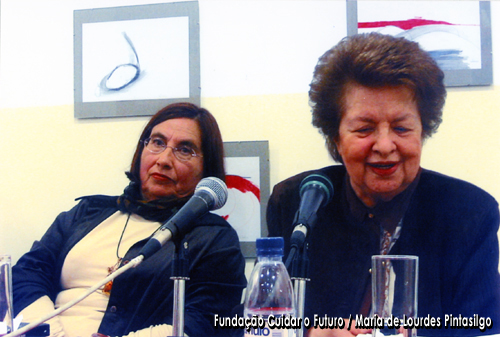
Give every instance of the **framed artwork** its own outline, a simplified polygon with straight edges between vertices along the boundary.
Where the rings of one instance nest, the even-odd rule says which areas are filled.
[[[82,10],[74,10],[74,101],[76,118],[92,118],[152,115],[167,104],[182,101],[200,104],[200,76],[199,9],[197,1],[167,3]]]
[[[265,215],[266,208],[270,193],[269,164],[269,158],[268,141],[249,141],[245,142],[225,142],[226,183],[228,188],[228,198],[226,204],[220,209],[212,212],[223,217],[231,224],[238,234],[243,255],[248,258],[256,257],[255,242],[257,238],[267,236],[267,229]]]
[[[490,1],[369,1],[363,0],[357,1],[347,0],[347,9],[348,35],[376,31],[382,33],[405,38],[419,43],[422,48],[431,54],[445,74],[445,85],[450,87],[459,86],[491,85],[493,80],[492,69],[492,50]]]

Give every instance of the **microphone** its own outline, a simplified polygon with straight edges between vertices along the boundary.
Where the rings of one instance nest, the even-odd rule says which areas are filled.
[[[291,247],[295,247],[298,248],[302,246],[308,233],[313,229],[317,221],[317,212],[319,208],[325,206],[332,199],[334,191],[332,182],[328,177],[320,173],[312,174],[303,179],[300,185],[300,194],[301,200],[299,209],[296,214],[294,222],[294,229],[291,238]]]
[[[201,180],[196,186],[194,194],[186,204],[173,216],[164,224],[162,225],[141,250],[138,255],[143,255],[145,260],[159,250],[165,243],[182,235],[184,235],[195,227],[194,221],[211,210],[215,210],[221,208],[226,203],[228,194],[226,185],[221,179],[214,177],[208,177]]]

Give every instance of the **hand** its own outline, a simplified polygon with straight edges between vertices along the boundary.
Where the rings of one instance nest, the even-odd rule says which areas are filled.
[[[329,329],[311,328],[308,330],[307,337],[351,337],[355,336],[359,334],[365,334],[373,332],[371,329],[356,329],[353,323],[349,331],[347,328],[349,323],[349,319],[344,319],[345,322],[344,329]]]

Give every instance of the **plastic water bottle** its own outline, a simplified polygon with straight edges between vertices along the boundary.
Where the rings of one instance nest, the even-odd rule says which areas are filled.
[[[295,329],[289,324],[291,318],[295,318],[295,302],[292,284],[287,269],[282,261],[284,241],[282,237],[273,237],[269,238],[257,238],[256,245],[258,262],[255,266],[252,272],[249,280],[245,297],[244,310],[244,318],[252,321],[250,330],[245,330],[245,336],[291,337],[295,335]]]

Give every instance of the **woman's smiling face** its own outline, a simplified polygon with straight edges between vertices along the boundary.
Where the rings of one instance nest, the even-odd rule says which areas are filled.
[[[336,143],[340,155],[349,174],[351,184],[358,197],[368,206],[372,207],[380,200],[390,200],[409,186],[419,172],[422,146],[422,125],[416,102],[411,91],[406,87],[402,86],[392,87],[370,88],[355,84],[350,84],[344,96],[345,108],[339,127],[339,138]]]

